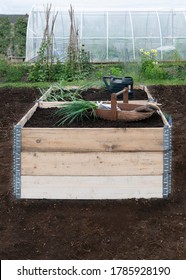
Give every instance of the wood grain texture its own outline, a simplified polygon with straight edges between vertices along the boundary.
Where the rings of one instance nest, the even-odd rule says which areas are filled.
[[[25,124],[32,116],[38,107],[38,103],[35,103],[34,105],[23,117],[17,124],[22,126],[22,128]]]
[[[42,100],[40,101],[39,102],[39,108],[43,108],[44,109],[49,108],[60,107],[66,103],[70,103],[67,101],[46,101]],[[129,100],[128,103],[131,104],[135,104],[146,105],[148,100]],[[109,104],[112,102],[108,101],[103,101],[103,103]],[[117,100],[118,105],[119,104],[123,103],[123,101]]]
[[[22,176],[21,183],[22,184],[21,191],[21,198],[34,199],[119,199],[142,198],[162,198],[162,186],[163,180],[162,176],[100,176],[96,177],[92,176],[63,176]]]
[[[101,151],[113,152],[124,151],[163,151],[163,128],[22,128],[22,150],[25,151],[65,151],[78,152]]]
[[[66,152],[22,152],[21,161],[22,165],[21,172],[22,175],[43,175],[41,176],[48,175],[64,175],[62,176],[71,175],[91,175],[95,176],[106,175],[113,175],[117,176],[122,175],[159,175],[163,174],[163,152],[122,152],[124,153],[118,152],[113,153],[101,152],[74,153]]]

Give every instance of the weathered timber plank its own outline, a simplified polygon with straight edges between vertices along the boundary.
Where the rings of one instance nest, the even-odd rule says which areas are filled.
[[[98,177],[92,176],[32,176],[22,176],[21,198],[34,199],[103,199],[114,199],[147,198],[162,198],[162,183],[163,181],[162,176],[99,176]]]
[[[22,128],[22,151],[67,151],[78,152],[101,151],[115,152],[120,151],[163,151],[163,128],[95,128]]]
[[[51,93],[52,89],[52,85],[39,99],[38,101],[41,102],[47,98]]]
[[[145,91],[149,100],[153,100],[153,99],[152,95],[151,95],[149,90],[147,86],[143,85],[141,85],[140,88]]]
[[[18,125],[21,125],[23,127],[25,124],[32,116],[36,110],[38,106],[38,103],[35,103],[33,107],[25,114],[27,115],[24,115],[22,119],[18,122]]]
[[[22,168],[21,173],[23,175],[54,175],[52,176],[59,175],[92,175],[96,176],[105,175],[159,175],[163,174],[163,152],[117,152],[113,153],[101,152],[74,153],[66,152],[22,152],[21,163]]]
[[[40,101],[39,104],[39,108],[44,108],[42,109],[60,107],[65,104],[70,102],[58,101],[52,101],[54,102],[46,101]]]
[[[46,101],[42,100],[40,101],[39,102],[39,108],[43,108],[44,109],[49,108],[60,107],[65,104],[70,102],[66,101],[56,101],[50,102],[52,101]],[[131,104],[145,105],[147,104],[147,100],[129,100],[128,103]],[[108,101],[103,101],[103,103],[109,104],[112,102]],[[123,101],[119,101],[119,100],[116,102],[120,104],[123,103]]]
[[[157,109],[156,110],[159,114],[161,118],[163,123],[169,127],[170,127],[170,125],[166,118],[165,117],[161,109],[157,106]],[[145,86],[141,85],[141,89],[145,91],[148,97],[148,99],[152,101],[153,99],[152,95],[151,95],[149,90],[147,86]],[[156,105],[155,103],[154,105]]]

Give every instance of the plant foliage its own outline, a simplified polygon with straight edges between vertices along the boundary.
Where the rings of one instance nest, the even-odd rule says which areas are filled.
[[[46,8],[45,14],[46,22],[42,40],[41,45],[39,49],[37,60],[31,68],[29,72],[29,80],[33,82],[48,81],[56,81],[60,80],[73,81],[74,79],[79,80],[83,79],[89,75],[92,69],[90,61],[89,53],[85,51],[85,46],[83,45],[79,48],[78,35],[78,31],[76,28],[73,8],[72,10],[72,6],[69,11],[70,20],[71,24],[70,23],[69,44],[66,59],[63,63],[54,57],[53,48],[54,25],[57,17],[57,13],[52,17],[51,10],[51,5]],[[49,22],[52,22],[51,27],[50,26]]]
[[[96,114],[95,110],[96,110],[98,106],[95,102],[91,101],[81,100],[77,100],[72,102],[64,104],[62,107],[57,110],[57,113],[56,113],[59,118],[59,120],[57,123],[58,126],[62,125],[67,122],[69,124],[75,121],[79,121],[83,122],[84,119],[89,119],[93,120],[96,119]]]
[[[27,23],[27,18],[25,17],[19,17],[16,21],[13,28],[13,40],[12,44],[13,52],[14,56],[23,57],[25,56],[26,43],[26,39]]]
[[[165,78],[166,77],[166,73],[160,66],[156,58],[157,56],[157,50],[155,49],[149,50],[151,51],[146,51],[142,49],[140,49],[141,59],[140,64],[141,76],[146,79],[158,79],[160,80]]]
[[[71,89],[63,88],[60,83],[59,84],[55,84],[51,86],[50,94],[46,97],[46,101],[74,101],[82,98],[80,94],[78,89]]]
[[[10,46],[11,40],[11,26],[10,21],[8,17],[8,16],[6,17],[0,17],[0,53],[6,55],[7,55],[8,47]]]

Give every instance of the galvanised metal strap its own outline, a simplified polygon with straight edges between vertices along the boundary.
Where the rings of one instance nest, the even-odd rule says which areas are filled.
[[[169,197],[168,196],[171,192],[171,181],[172,163],[172,126],[170,127],[165,125],[164,128],[164,165],[163,182],[163,197],[165,198]]]
[[[13,151],[14,169],[14,173],[13,177],[14,183],[13,181],[14,190],[14,194],[16,198],[21,198],[21,128],[22,130],[21,125],[15,125],[14,128],[14,144]]]

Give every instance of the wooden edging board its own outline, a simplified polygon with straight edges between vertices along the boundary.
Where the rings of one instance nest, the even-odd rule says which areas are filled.
[[[84,176],[103,176],[101,175],[110,176],[116,176],[127,175],[132,176],[145,175],[149,176],[154,175],[163,175],[163,152],[92,152],[81,153],[68,152],[46,152],[22,152],[21,160],[22,164],[21,173],[22,175],[43,176]]]
[[[18,126],[19,124],[22,128],[26,123],[32,116],[37,109],[39,104],[37,103],[35,103],[33,107],[24,115],[26,116],[22,116],[24,117],[17,123]]]
[[[34,152],[43,152],[41,151],[56,152],[60,151],[69,152],[89,152],[91,151],[100,152],[111,151],[109,152],[128,151],[158,151],[164,151],[163,142],[163,128],[98,128],[100,129],[94,128],[22,128],[22,151]],[[99,132],[99,136],[97,135]]]
[[[143,198],[147,199],[152,198],[162,198],[162,192],[163,176],[21,176],[21,198],[32,199],[43,199],[41,198],[50,199],[120,199]]]
[[[65,104],[70,102],[65,101],[67,102],[61,101],[47,101],[41,100],[43,101],[39,101],[39,108],[47,108],[60,107]],[[135,104],[146,105],[148,101],[146,100],[129,100],[128,103],[131,104]],[[105,104],[110,103],[110,101],[104,101]],[[123,103],[123,101],[119,101],[121,100],[117,101],[119,103]]]

